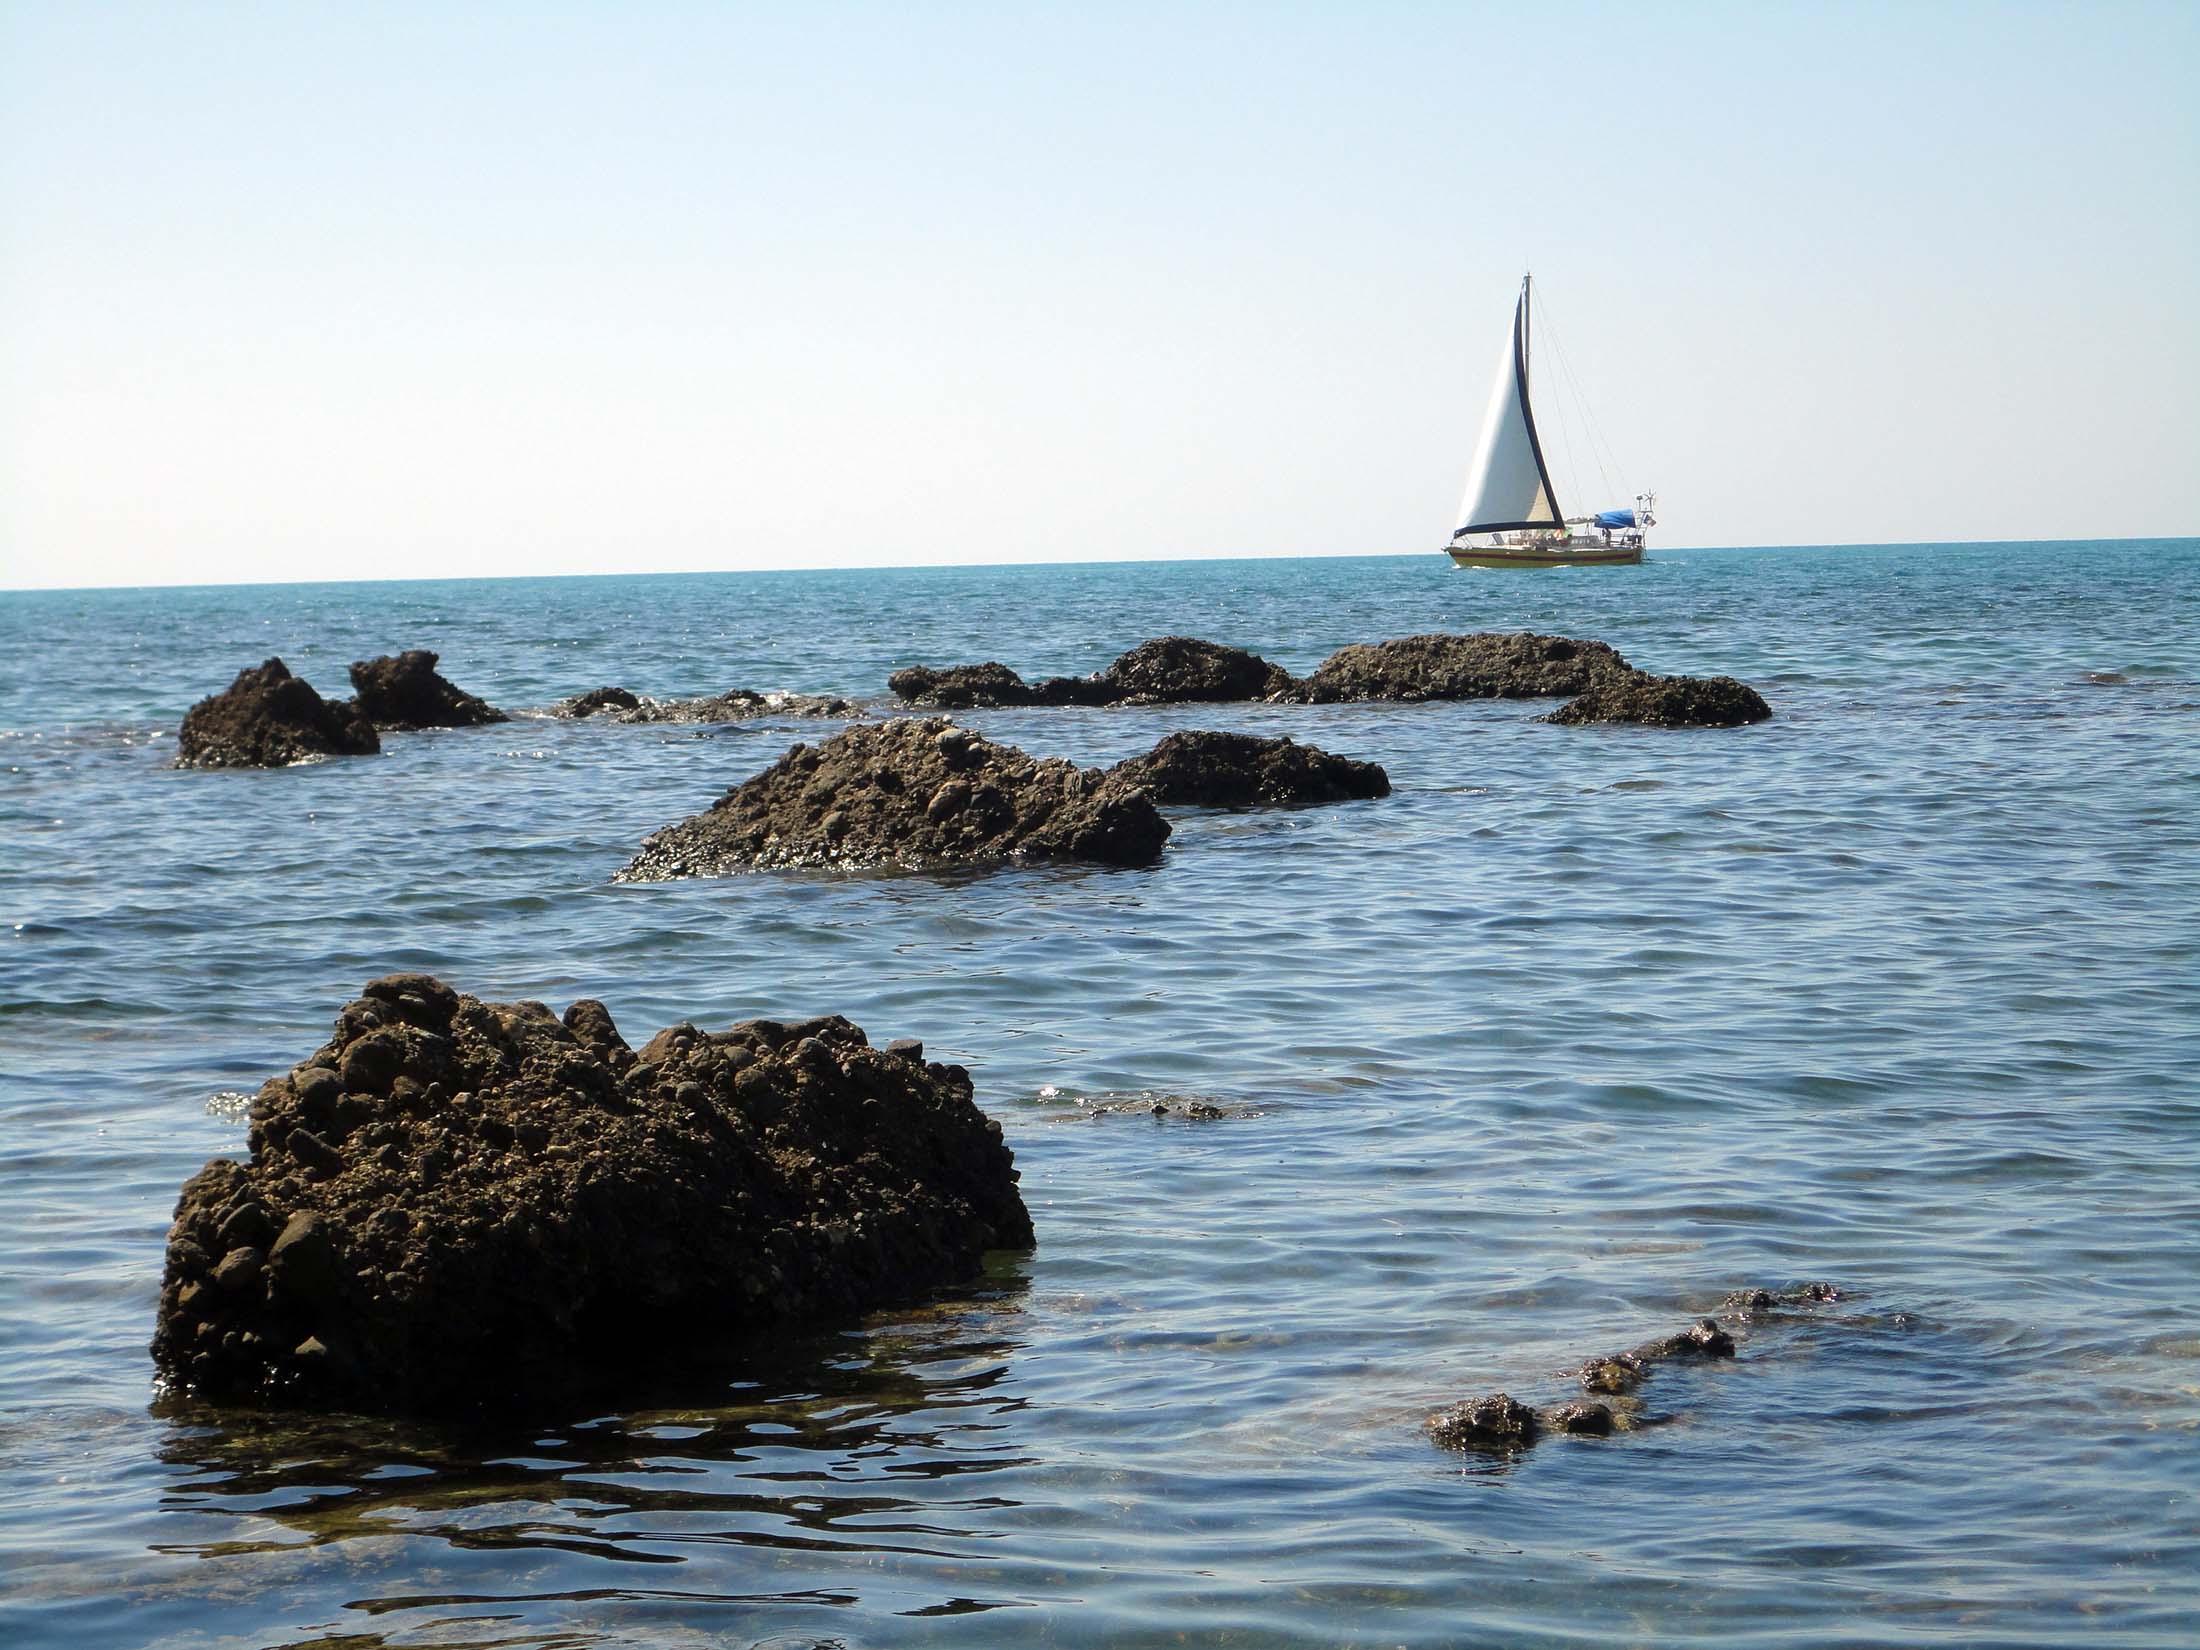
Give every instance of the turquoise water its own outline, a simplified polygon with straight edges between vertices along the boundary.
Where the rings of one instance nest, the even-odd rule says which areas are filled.
[[[11,1646],[499,1645],[2191,1645],[2200,1620],[2200,542],[1660,551],[1642,568],[1474,575],[1418,558],[0,595],[0,1640]],[[967,1065],[1017,1153],[1041,1243],[947,1300],[678,1366],[611,1412],[506,1416],[474,1429],[216,1411],[155,1401],[146,1347],[174,1191],[209,1156],[243,1150],[239,1092],[311,1051],[360,982],[395,968],[426,968],[483,997],[603,998],[625,1030],[833,1011]],[[704,731],[551,722],[391,737],[384,758],[260,774],[168,769],[185,706],[271,653],[331,692],[353,657],[427,645],[458,684],[515,709],[609,681],[669,695],[770,687],[876,694],[896,666],[1000,657],[1030,675],[1087,670],[1154,634],[1210,636],[1303,670],[1347,640],[1520,626],[1607,639],[1648,668],[1741,675],[1776,706],[1773,722],[1727,733],[1548,728],[1529,704],[979,712],[969,722],[1037,753],[1112,761],[1181,726],[1283,731],[1390,768],[1391,799],[1298,813],[1183,814],[1162,866],[926,878],[759,877],[625,888],[608,880],[641,839],[820,730],[781,722]],[[1749,1330],[1734,1364],[1665,1372],[1647,1392],[1660,1425],[1607,1441],[1558,1439],[1514,1460],[1447,1456],[1418,1435],[1427,1410],[1490,1389],[1555,1400],[1566,1365],[1672,1327],[1736,1287],[1813,1278],[1853,1290],[1838,1306]],[[1227,1115],[1193,1123],[1110,1107],[1147,1094],[1213,1100]]]

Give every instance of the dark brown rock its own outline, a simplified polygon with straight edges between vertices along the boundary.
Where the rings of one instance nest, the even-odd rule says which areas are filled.
[[[1539,1420],[1546,1429],[1555,1432],[1584,1436],[1609,1436],[1615,1427],[1612,1409],[1605,1404],[1575,1401],[1553,1407],[1542,1414]]]
[[[1624,1394],[1633,1391],[1641,1382],[1646,1372],[1643,1361],[1631,1354],[1620,1354],[1615,1356],[1591,1359],[1580,1368],[1579,1380],[1584,1389],[1593,1393],[1608,1395]]]
[[[1536,1411],[1501,1392],[1452,1406],[1429,1417],[1423,1427],[1434,1442],[1447,1448],[1522,1448],[1536,1441],[1540,1428]]]
[[[1286,737],[1270,738],[1235,732],[1189,731],[1167,735],[1147,754],[1119,763],[1111,772],[1115,779],[1139,785],[1157,804],[1227,808],[1308,805],[1385,797],[1391,792],[1387,774],[1380,765],[1335,755]]]
[[[1630,669],[1621,656],[1603,642],[1524,633],[1429,634],[1340,648],[1297,687],[1295,696],[1309,703],[1385,700],[1408,701],[1552,697],[1582,694],[1600,674]]]
[[[1112,692],[1110,702],[1137,705],[1262,700],[1282,696],[1294,686],[1294,679],[1286,671],[1245,650],[1187,637],[1166,637],[1139,644],[1113,661],[1095,678]]]
[[[374,728],[348,701],[331,703],[290,672],[280,658],[242,671],[227,690],[196,703],[184,717],[178,739],[178,766],[208,768],[279,767],[341,755],[375,755],[381,747]]]
[[[1008,1148],[974,1104],[967,1072],[870,1047],[861,1030],[835,1015],[790,1028],[668,1029],[635,1058],[599,1003],[576,1004],[563,1023],[539,1003],[485,1003],[413,974],[377,982],[339,1017],[339,1035],[305,1069],[343,1071],[353,1044],[369,1037],[401,1044],[403,1073],[389,1094],[346,1095],[365,1120],[335,1143],[308,1128],[295,1078],[270,1079],[254,1102],[247,1164],[217,1160],[185,1184],[170,1236],[154,1355],[166,1379],[205,1396],[382,1410],[457,1410],[553,1393],[648,1368],[672,1346],[757,1333],[784,1321],[842,1317],[976,1273],[984,1251],[1033,1241]],[[303,1143],[322,1171],[296,1174]]]
[[[1756,691],[1732,677],[1659,676],[1634,670],[1601,675],[1577,696],[1544,719],[1557,724],[1626,723],[1665,728],[1730,727],[1751,724],[1770,718],[1771,709]]]
[[[789,867],[924,867],[1064,859],[1139,866],[1157,859],[1170,829],[1143,793],[1060,759],[1039,760],[938,719],[908,718],[853,727],[815,746],[797,744],[774,765],[729,792],[711,809],[651,835],[617,880],[635,882]]]
[[[1120,655],[1104,669],[1086,677],[1052,677],[1033,685],[998,661],[945,668],[912,667],[893,673],[887,685],[903,701],[944,709],[1079,705],[1090,706],[1247,701],[1287,697],[1296,684],[1287,672],[1246,651],[1193,638],[1167,637],[1144,642]]]
[[[436,727],[466,727],[506,722],[510,718],[478,697],[459,689],[437,672],[439,654],[425,650],[412,650],[355,663],[349,668],[358,708],[379,730],[404,731]]]
[[[997,661],[938,669],[916,665],[893,673],[888,680],[889,689],[904,702],[942,709],[960,709],[1026,706],[1039,702],[1032,686],[1013,670]]]

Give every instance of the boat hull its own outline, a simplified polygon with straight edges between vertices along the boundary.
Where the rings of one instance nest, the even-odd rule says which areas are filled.
[[[1490,568],[1519,568],[1600,565],[1638,564],[1644,560],[1642,546],[1600,546],[1544,549],[1528,547],[1450,548],[1447,552],[1457,567]]]

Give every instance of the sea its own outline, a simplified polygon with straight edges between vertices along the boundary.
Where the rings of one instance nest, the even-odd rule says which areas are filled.
[[[1640,567],[1464,573],[1439,555],[0,594],[0,1644],[43,1647],[1115,1646],[2181,1646],[2200,1644],[2200,540],[1659,549]],[[601,998],[636,1045],[664,1024],[835,1013],[966,1066],[1016,1154],[1039,1242],[940,1296],[683,1360],[586,1404],[431,1422],[215,1408],[159,1391],[149,1353],[166,1227],[185,1177],[245,1145],[244,1096],[321,1045],[341,1004],[387,971],[424,970],[487,1000]],[[599,684],[683,697],[739,687],[843,693],[885,715],[894,668],[998,659],[1031,676],[1092,671],[1140,640],[1179,633],[1239,645],[1302,673],[1342,644],[1427,632],[1525,629],[1607,640],[1645,669],[1743,678],[1776,714],[1741,730],[1554,727],[1534,702],[996,710],[963,721],[1035,754],[1113,763],[1184,727],[1276,733],[1386,766],[1388,799],[1295,811],[1181,812],[1159,865],[919,875],[780,873],[633,887],[613,882],[640,840],[836,725],[776,718],[709,728],[558,722],[544,707]],[[385,738],[385,755],[267,772],[177,771],[174,733],[186,707],[272,655],[335,697],[352,660],[417,646],[513,722]],[[1734,1291],[1811,1281],[1840,1299],[1736,1325],[1736,1358],[1665,1366],[1634,1430],[1473,1456],[1435,1447],[1422,1420],[1462,1397],[1567,1398],[1581,1360],[1678,1329]]]

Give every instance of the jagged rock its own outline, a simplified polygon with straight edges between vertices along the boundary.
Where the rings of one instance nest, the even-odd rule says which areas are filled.
[[[437,672],[439,654],[425,650],[412,650],[351,664],[350,673],[359,710],[378,730],[405,731],[436,727],[464,727],[506,722],[509,716],[477,697],[457,688]]]
[[[1542,1413],[1539,1418],[1542,1425],[1551,1431],[1583,1436],[1609,1436],[1615,1427],[1612,1409],[1604,1404],[1575,1401],[1556,1406]]]
[[[1628,723],[1667,728],[1742,726],[1765,720],[1773,713],[1758,692],[1732,677],[1657,676],[1639,670],[1602,674],[1577,696],[1544,719],[1557,724]]]
[[[1242,701],[1286,697],[1296,685],[1287,672],[1246,651],[1193,638],[1167,637],[1140,643],[1089,677],[1052,677],[1034,685],[998,661],[946,668],[912,667],[893,673],[887,686],[904,701],[945,709],[1075,705],[1090,706]]]
[[[788,1025],[757,1020],[713,1035],[681,1023],[631,1051],[599,1003],[577,1002],[561,1021],[540,1003],[482,1003],[422,974],[375,980],[339,1015],[334,1038],[292,1073],[266,1082],[253,1104],[248,1163],[216,1160],[185,1184],[170,1234],[153,1356],[169,1381],[205,1396],[382,1410],[454,1410],[533,1396],[643,1370],[677,1344],[739,1337],[787,1320],[848,1315],[976,1273],[985,1250],[1033,1242],[1008,1147],[976,1107],[965,1070],[870,1046],[861,1030],[836,1015]]]
[[[1390,700],[1410,702],[1465,699],[1556,697],[1582,693],[1601,673],[1630,669],[1618,653],[1603,642],[1523,633],[1428,634],[1339,648],[1296,688],[1296,697],[1308,703]]]
[[[1429,1417],[1423,1427],[1434,1442],[1447,1448],[1518,1448],[1534,1443],[1541,1432],[1537,1412],[1502,1392],[1462,1402]]]
[[[1110,772],[1118,779],[1138,784],[1156,803],[1224,808],[1321,804],[1388,796],[1391,788],[1385,770],[1376,764],[1339,756],[1291,740],[1231,732],[1189,731],[1167,735],[1147,754],[1120,763]]]
[[[178,766],[211,768],[284,766],[339,755],[375,755],[381,747],[374,728],[349,701],[330,702],[289,671],[279,656],[241,672],[226,691],[199,701],[186,713],[178,737]]]
[[[1171,829],[1142,791],[1058,759],[1039,760],[939,719],[905,718],[851,728],[815,746],[797,744],[773,766],[726,793],[711,809],[652,834],[616,880],[635,882],[789,867],[925,867],[1008,861],[1084,860],[1139,866],[1156,860]]]
[[[686,699],[661,700],[608,685],[554,704],[551,715],[576,720],[600,715],[603,720],[634,724],[673,723],[721,723],[771,716],[853,717],[859,708],[848,700],[833,696],[758,691],[736,688],[717,695]]]

